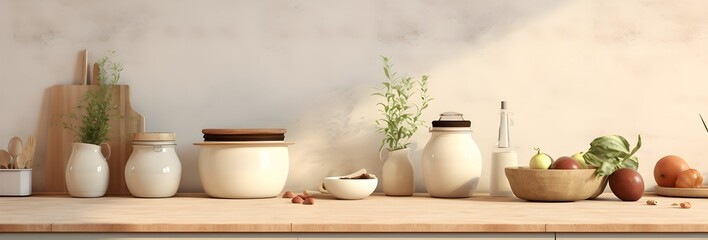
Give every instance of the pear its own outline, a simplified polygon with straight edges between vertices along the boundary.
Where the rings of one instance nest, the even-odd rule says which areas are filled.
[[[537,152],[538,153],[533,156],[532,156],[529,162],[529,167],[532,169],[548,169],[551,165],[553,162],[553,158],[551,158],[548,154],[540,152],[540,148],[534,148]]]
[[[582,168],[583,169],[587,169],[587,165],[585,161],[583,156],[584,154],[585,153],[581,151],[571,156],[571,158],[575,159],[580,165]]]

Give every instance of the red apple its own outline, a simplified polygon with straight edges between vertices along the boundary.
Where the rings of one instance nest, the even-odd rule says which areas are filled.
[[[642,176],[636,171],[632,169],[626,168],[621,169],[617,170],[610,175],[608,180],[612,192],[620,199],[624,201],[637,201],[643,196],[644,192],[644,182]]]
[[[576,160],[571,157],[565,156],[563,156],[554,161],[550,168],[553,169],[582,169],[582,167]]]

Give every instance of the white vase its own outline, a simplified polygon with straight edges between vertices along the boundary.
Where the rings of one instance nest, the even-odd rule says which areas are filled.
[[[482,165],[481,154],[471,135],[472,131],[469,127],[433,127],[431,138],[424,148],[422,159],[422,163],[423,179],[427,190],[432,197],[455,198],[469,197],[473,194],[477,187],[481,176]]]
[[[101,146],[92,144],[80,143],[74,143],[71,155],[68,161],[65,172],[65,178],[68,191],[71,196],[76,197],[100,197],[104,196],[108,187],[109,175],[108,165],[105,158],[101,152]],[[110,157],[110,147],[108,147],[109,151],[108,157]]]
[[[384,193],[389,196],[412,196],[415,190],[414,183],[414,168],[408,156],[408,148],[388,152],[388,157],[384,162],[382,169],[382,185]]]
[[[156,198],[172,197],[176,194],[180,182],[182,169],[180,161],[175,150],[174,133],[138,133],[133,141],[133,151],[126,164],[125,171],[125,176],[126,184],[130,193],[135,197]]]

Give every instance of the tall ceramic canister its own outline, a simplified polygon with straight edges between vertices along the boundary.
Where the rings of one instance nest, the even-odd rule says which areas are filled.
[[[178,189],[181,178],[182,169],[181,164],[175,150],[175,134],[171,132],[147,132],[143,133],[136,133],[132,143],[133,149],[132,153],[127,162],[125,169],[125,176],[126,184],[130,193],[135,197],[154,198],[160,198],[171,197],[175,195]]]
[[[431,137],[423,150],[422,163],[423,178],[426,189],[432,197],[451,198],[459,198],[468,197],[473,194],[477,187],[481,176],[482,164],[481,154],[478,147],[472,137],[471,122],[464,119],[462,113],[450,112],[441,113],[439,120],[432,122]]]

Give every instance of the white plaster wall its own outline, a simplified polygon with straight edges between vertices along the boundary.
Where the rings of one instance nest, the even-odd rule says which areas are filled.
[[[286,189],[298,191],[318,184],[322,177],[349,172],[364,167],[378,173],[381,165],[377,158],[379,137],[372,126],[377,116],[376,99],[369,96],[383,79],[379,55],[391,56],[398,72],[414,76],[431,74],[430,92],[435,99],[424,119],[433,120],[438,113],[451,110],[462,112],[473,122],[474,137],[485,157],[485,170],[489,165],[490,152],[496,141],[499,101],[508,100],[514,113],[513,144],[518,146],[521,165],[525,165],[535,146],[556,157],[587,149],[592,138],[608,134],[622,134],[634,144],[638,133],[644,137],[644,147],[639,151],[640,169],[649,190],[655,185],[652,175],[653,163],[666,154],[682,155],[695,168],[708,175],[708,136],[699,121],[698,113],[708,113],[708,73],[708,2],[699,0],[634,0],[444,1],[324,1],[128,0],[124,1],[38,0],[0,0],[0,143],[9,140],[10,136],[36,134],[39,142],[34,191],[41,191],[48,113],[47,89],[54,85],[75,83],[79,51],[89,48],[92,62],[107,50],[116,50],[125,66],[121,83],[131,85],[133,107],[146,117],[147,131],[176,131],[178,138],[178,152],[184,167],[180,192],[202,191],[196,167],[198,148],[191,143],[201,141],[201,128],[287,127],[287,140],[297,143],[291,148],[291,171]],[[415,138],[411,153],[415,164],[430,134],[422,130]],[[487,191],[488,171],[484,171],[479,191]]]

